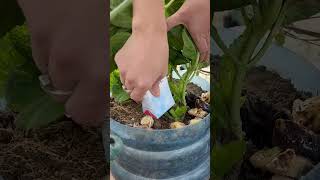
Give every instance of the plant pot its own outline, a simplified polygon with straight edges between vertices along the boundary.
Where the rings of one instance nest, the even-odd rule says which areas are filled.
[[[301,180],[319,180],[320,178],[320,163],[319,163],[313,168],[315,169],[313,169],[304,176],[299,179]]]
[[[168,129],[160,130],[154,129],[150,130],[139,128],[135,128],[121,124],[113,119],[110,120],[110,129],[111,133],[119,137],[123,143],[123,147],[117,159],[110,163],[113,176],[119,180],[129,180],[133,179],[138,180],[162,179],[201,180],[209,179],[210,173],[210,114],[201,121],[194,125],[189,125],[183,128],[177,129]],[[104,129],[108,128],[109,124],[107,122]],[[197,84],[197,77],[193,82]],[[108,148],[106,144],[104,148]],[[108,132],[106,129],[104,133]]]

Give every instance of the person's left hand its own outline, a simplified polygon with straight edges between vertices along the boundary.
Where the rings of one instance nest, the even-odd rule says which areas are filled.
[[[167,26],[169,30],[178,25],[183,24],[187,28],[195,43],[197,47],[200,52],[200,60],[209,60],[210,54],[210,0],[187,0],[178,11],[167,19]]]

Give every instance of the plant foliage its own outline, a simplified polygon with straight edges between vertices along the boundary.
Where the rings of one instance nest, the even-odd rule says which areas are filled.
[[[64,110],[63,105],[54,101],[49,95],[45,94],[40,85],[38,78],[40,74],[32,58],[31,42],[29,33],[26,25],[21,25],[19,26],[15,26],[2,37],[0,39],[0,98],[4,98],[7,104],[7,107],[12,111],[19,113],[16,119],[16,123],[17,127],[27,129],[37,128],[45,126],[54,121],[59,117],[63,116]]]
[[[245,77],[248,70],[256,65],[256,64],[263,56],[274,40],[280,45],[284,43],[284,38],[281,30],[288,25],[300,20],[306,19],[315,14],[320,12],[320,2],[316,0],[308,0],[304,1],[296,0],[250,0],[246,1],[230,0],[225,1],[212,1],[215,6],[214,11],[229,10],[241,10],[242,17],[245,23],[245,30],[230,46],[226,46],[219,35],[216,28],[212,25],[211,35],[217,45],[224,52],[220,61],[219,72],[213,83],[214,100],[212,103],[212,123],[217,142],[212,150],[213,162],[213,176],[218,179],[223,178],[226,173],[240,160],[245,151],[244,134],[242,130],[242,124],[240,114],[240,109],[245,100],[241,93],[243,88]]]

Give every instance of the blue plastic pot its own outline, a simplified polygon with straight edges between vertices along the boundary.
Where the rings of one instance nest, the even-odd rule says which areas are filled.
[[[320,163],[318,163],[313,169],[304,176],[299,179],[301,180],[319,180],[320,178]]]
[[[110,163],[113,176],[118,180],[150,180],[154,179],[173,180],[204,180],[209,179],[210,175],[210,114],[200,122],[194,125],[189,125],[181,129],[150,130],[139,128],[135,128],[124,125],[112,119],[110,121],[110,130],[112,134],[120,138],[123,143],[123,147],[116,159]],[[209,83],[198,77],[192,82],[197,83],[202,87],[209,87]],[[104,127],[107,128],[108,124]]]

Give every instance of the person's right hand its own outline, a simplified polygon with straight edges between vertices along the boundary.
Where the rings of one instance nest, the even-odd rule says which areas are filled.
[[[137,102],[142,101],[143,97],[148,89],[155,96],[160,96],[159,81],[167,74],[168,66],[169,50],[166,31],[164,32],[150,31],[143,32],[145,31],[136,30],[138,31],[134,31],[124,46],[118,52],[115,57],[116,63],[120,71],[121,80],[126,89],[130,91],[130,95],[133,100]]]
[[[163,6],[164,5],[162,0],[133,0],[133,11],[132,34],[125,44],[117,53],[115,57],[115,60],[119,70],[122,83],[130,94],[131,97],[134,101],[139,102],[143,100],[143,97],[148,90],[155,96],[160,96],[159,82],[166,75],[168,70],[169,48],[167,37],[167,26]]]

